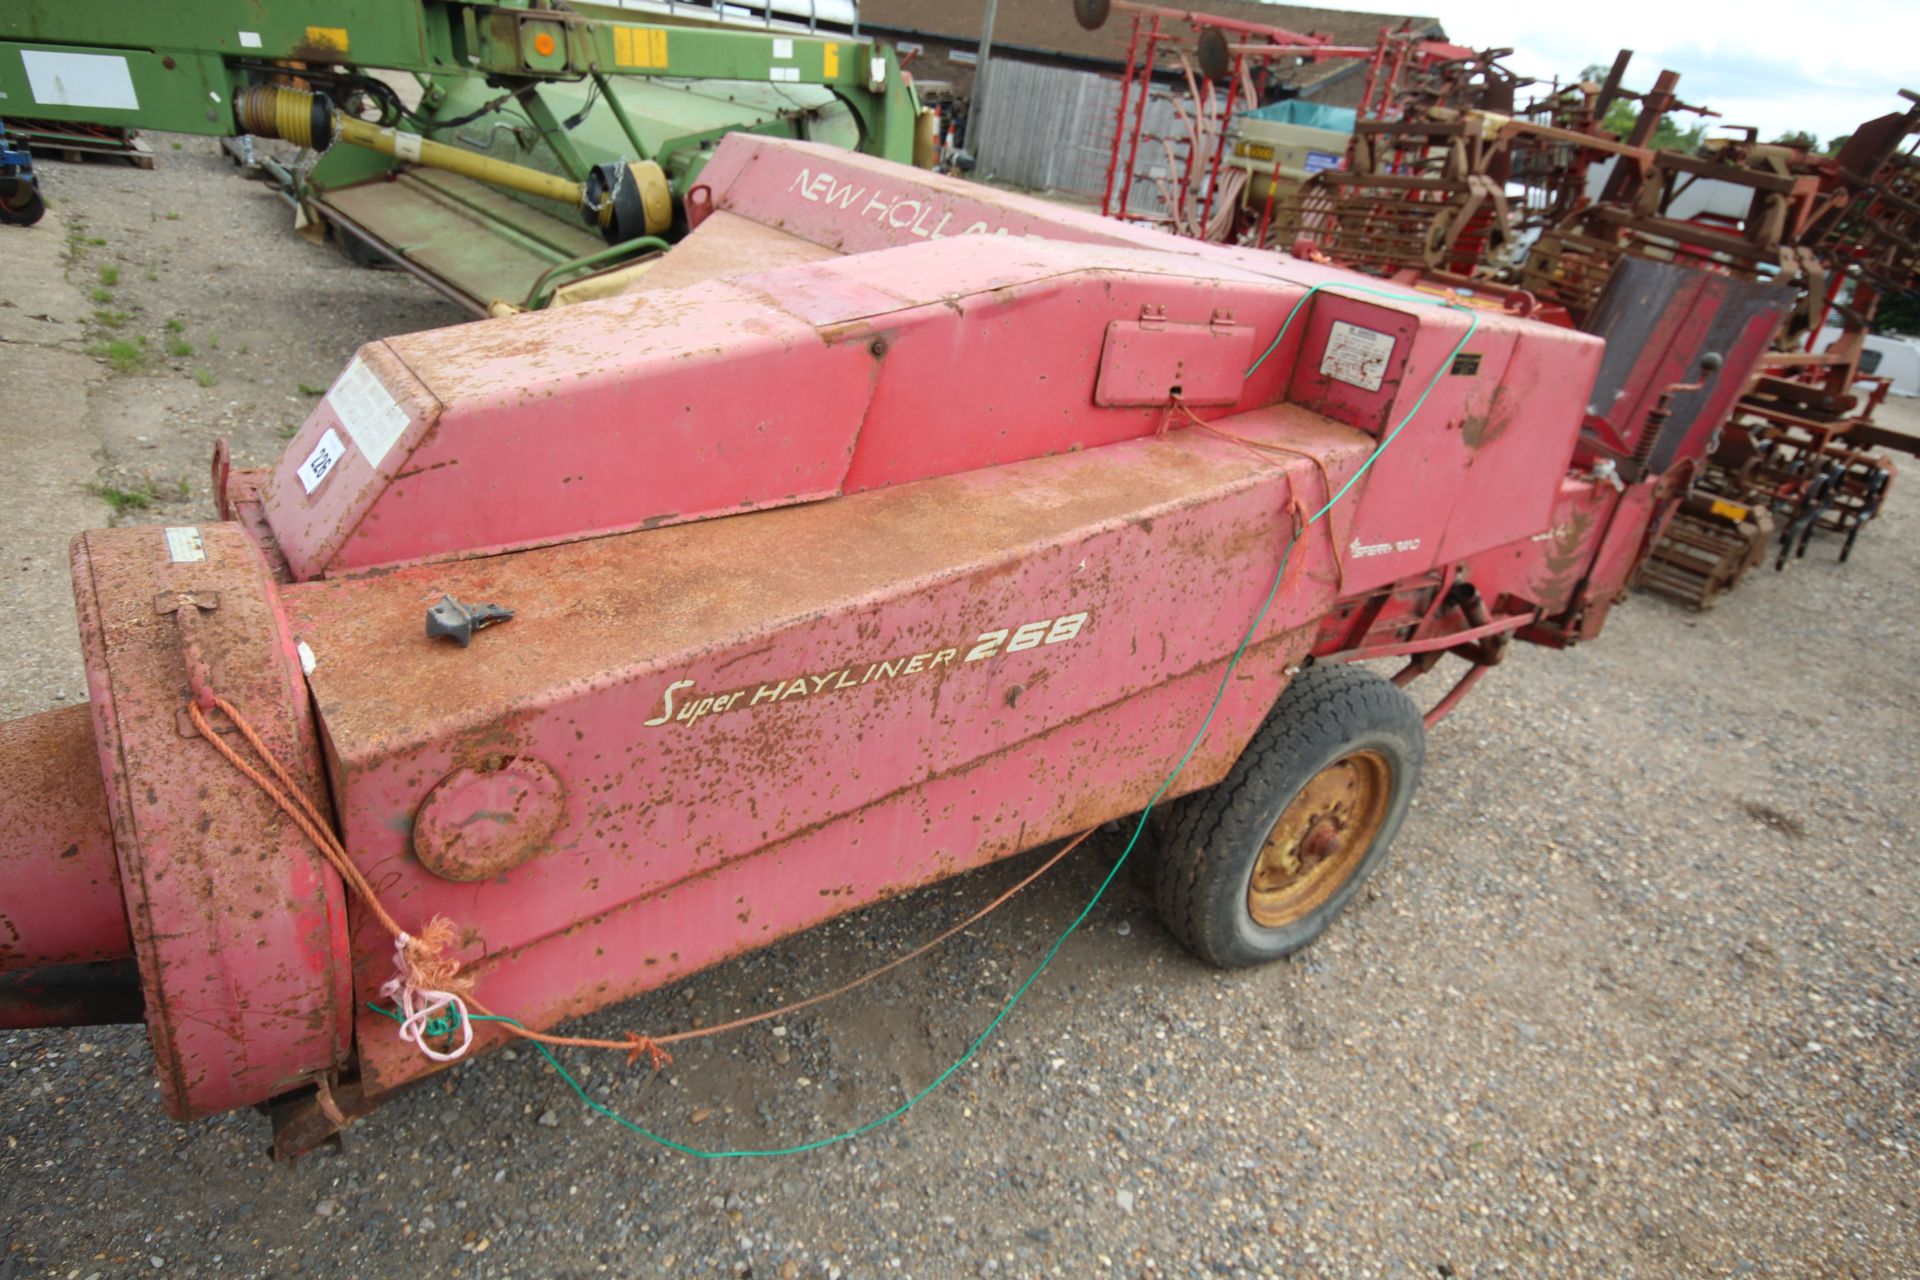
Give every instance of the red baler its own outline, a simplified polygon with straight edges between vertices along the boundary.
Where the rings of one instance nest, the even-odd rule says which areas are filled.
[[[1405,694],[1350,661],[1406,654],[1410,679],[1451,651],[1475,664],[1427,718],[1441,716],[1515,637],[1560,646],[1594,635],[1644,554],[1704,438],[1584,433],[1604,344],[1471,298],[1163,235],[825,147],[732,134],[687,203],[700,221],[632,296],[390,339],[363,347],[272,469],[216,471],[217,523],[89,531],[72,545],[90,703],[0,726],[0,1021],[17,1027],[145,1016],[168,1109],[182,1119],[273,1100],[294,1151],[439,1065],[451,1036],[400,1037],[391,1016],[395,939],[306,831],[233,761],[278,761],[382,907],[407,932],[451,920],[462,991],[531,1028],[548,1028],[888,896],[1143,809],[1206,723],[1176,779],[1156,876],[1169,927],[1208,959],[1243,964],[1286,953],[1322,930],[1387,848],[1418,776],[1422,725]],[[480,1024],[476,1051],[506,1035]]]

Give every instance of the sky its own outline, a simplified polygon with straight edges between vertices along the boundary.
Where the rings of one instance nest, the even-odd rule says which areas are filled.
[[[1625,84],[1644,92],[1662,68],[1680,72],[1679,98],[1718,110],[1723,118],[1708,122],[1757,125],[1764,141],[1794,129],[1815,133],[1822,142],[1851,131],[1862,121],[1905,108],[1898,89],[1920,90],[1920,0],[1797,0],[1746,0],[1706,5],[1695,0],[1565,0],[1381,0],[1320,0],[1334,8],[1436,15],[1453,41],[1477,47],[1514,47],[1509,65],[1525,76],[1570,78],[1590,64],[1609,65],[1621,46],[1635,50]]]

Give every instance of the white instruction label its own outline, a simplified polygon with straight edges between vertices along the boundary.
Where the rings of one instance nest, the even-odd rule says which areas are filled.
[[[408,416],[371,370],[357,355],[328,393],[325,402],[334,412],[370,465],[377,468],[409,425]]]
[[[165,538],[171,563],[202,562],[207,559],[202,537],[197,527],[166,527]]]
[[[241,30],[237,32],[240,47],[250,49],[258,49],[262,47],[262,40],[259,32]]]
[[[800,70],[796,67],[787,67],[775,66],[770,68],[769,75],[770,81],[777,82],[793,82],[797,83],[800,79]]]
[[[1395,342],[1390,335],[1341,321],[1334,321],[1319,368],[1322,375],[1371,391],[1379,391]]]
[[[794,55],[793,41],[789,38],[775,38],[772,42],[772,56],[776,59],[791,60]]]
[[[83,54],[21,49],[19,56],[27,74],[31,95],[41,105],[137,110],[139,105],[126,58],[122,56]]]
[[[402,131],[397,131],[393,134],[395,158],[408,162],[417,162],[420,160],[422,136]]]
[[[314,492],[345,454],[345,447],[337,432],[329,427],[299,469],[299,476],[305,492],[310,495]]]

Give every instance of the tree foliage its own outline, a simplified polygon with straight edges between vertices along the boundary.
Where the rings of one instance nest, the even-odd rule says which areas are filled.
[[[1674,114],[1670,113],[1661,117],[1646,145],[1654,149],[1675,150],[1691,153],[1698,149],[1706,134],[1707,126],[1702,122],[1683,128],[1679,125]],[[1602,122],[1602,127],[1623,139],[1630,134],[1639,118],[1639,106],[1623,99],[1613,103]]]
[[[1905,291],[1881,299],[1872,326],[1874,332],[1908,334],[1920,334],[1920,291]]]

